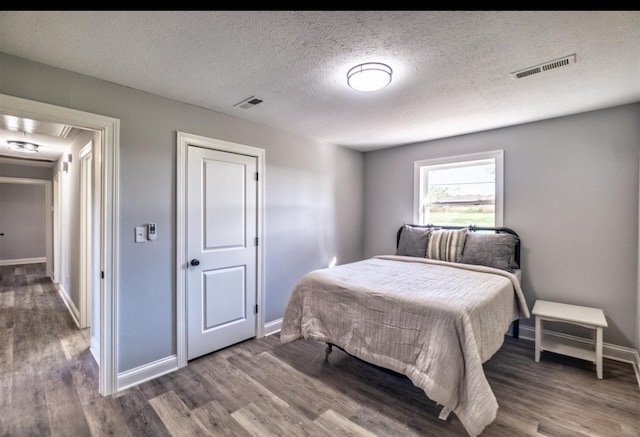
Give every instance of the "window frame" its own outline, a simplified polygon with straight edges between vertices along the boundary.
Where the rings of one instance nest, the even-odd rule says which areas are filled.
[[[420,206],[423,189],[421,178],[422,168],[436,166],[440,166],[463,167],[465,163],[484,160],[494,160],[495,164],[495,227],[502,227],[504,222],[504,150],[495,150],[491,151],[427,159],[414,162],[414,192],[413,223],[419,224],[420,216]],[[447,225],[442,223],[431,223],[438,225]]]

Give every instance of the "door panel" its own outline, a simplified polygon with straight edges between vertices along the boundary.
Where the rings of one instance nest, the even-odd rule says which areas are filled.
[[[245,266],[234,267],[203,272],[204,278],[204,293],[205,311],[204,316],[203,332],[239,321],[246,319],[246,304],[245,299],[246,293],[245,270]]]
[[[257,249],[254,242],[257,234],[257,184],[255,177],[257,166],[257,158],[243,155],[190,146],[187,149],[188,174],[187,179],[187,252],[190,260],[198,260],[189,264],[187,276],[188,359],[192,359],[255,336],[256,332],[256,319],[255,312],[257,277],[256,279]]]
[[[240,247],[245,246],[245,230],[247,226],[246,220],[245,207],[247,200],[245,194],[245,165],[238,163],[231,163],[208,159],[203,159],[204,193],[204,203],[207,207],[204,212],[205,249],[214,249]]]

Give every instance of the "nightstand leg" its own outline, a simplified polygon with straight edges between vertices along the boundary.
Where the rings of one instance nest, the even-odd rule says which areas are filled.
[[[603,366],[602,362],[603,344],[603,331],[602,327],[596,327],[596,358],[597,376],[598,380],[603,378]]]
[[[535,361],[539,363],[540,357],[540,353],[542,334],[542,323],[540,317],[536,316],[535,323]]]

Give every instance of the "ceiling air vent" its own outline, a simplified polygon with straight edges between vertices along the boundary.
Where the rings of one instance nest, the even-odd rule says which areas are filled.
[[[568,56],[551,61],[511,73],[514,79],[519,79],[541,73],[554,69],[567,66],[574,63],[576,58],[575,54],[573,54]]]
[[[251,97],[240,102],[234,105],[234,107],[238,107],[244,109],[248,109],[253,107],[263,102],[263,100],[254,96]]]
[[[62,129],[59,135],[59,137],[63,138],[67,138],[71,132],[73,128],[74,127],[67,125],[65,125]]]

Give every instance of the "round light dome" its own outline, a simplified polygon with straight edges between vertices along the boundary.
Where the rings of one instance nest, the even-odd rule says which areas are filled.
[[[379,90],[389,85],[391,81],[392,74],[392,70],[388,65],[380,63],[363,63],[350,69],[347,74],[347,80],[350,87],[358,91],[367,92]]]

